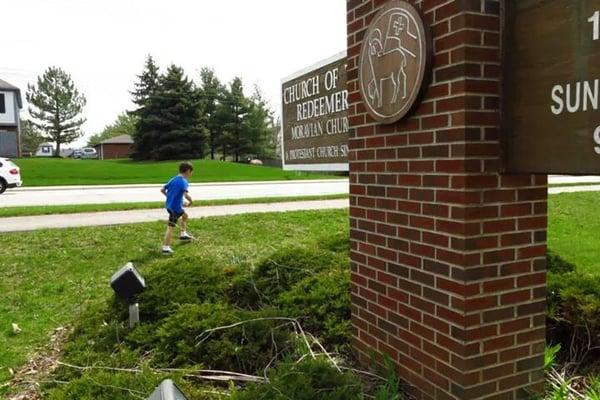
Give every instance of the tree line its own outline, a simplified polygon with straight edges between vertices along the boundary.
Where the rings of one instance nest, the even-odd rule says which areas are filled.
[[[192,159],[205,158],[241,161],[251,157],[268,158],[276,157],[278,126],[273,117],[273,112],[257,86],[250,96],[246,96],[242,79],[237,77],[228,84],[222,83],[212,69],[202,68],[197,83],[189,79],[182,68],[172,63],[162,74],[153,57],[147,56],[143,71],[139,74],[131,92],[135,109],[119,115],[115,122],[90,138],[88,145],[92,146],[112,137],[127,134],[131,135],[134,141],[132,157],[138,160]],[[86,120],[80,116],[86,103],[85,96],[78,92],[70,76],[60,69],[52,67],[38,78],[37,85],[29,85],[27,95],[31,120],[23,124],[24,143],[32,145],[44,139],[56,143],[56,154],[59,154],[61,145],[70,143],[82,136],[81,126]]]

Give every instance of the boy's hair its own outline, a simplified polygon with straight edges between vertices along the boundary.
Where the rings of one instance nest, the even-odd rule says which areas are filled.
[[[189,171],[193,171],[193,165],[189,162],[185,161],[187,162],[182,162],[179,167],[179,172],[181,173],[185,173]]]

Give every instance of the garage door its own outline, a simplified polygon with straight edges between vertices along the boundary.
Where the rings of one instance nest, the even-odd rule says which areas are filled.
[[[18,153],[17,148],[17,134],[14,132],[0,131],[0,157],[17,157]]]

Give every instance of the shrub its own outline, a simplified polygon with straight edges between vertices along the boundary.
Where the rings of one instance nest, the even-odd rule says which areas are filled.
[[[140,305],[140,319],[145,322],[152,321],[157,321],[168,316],[177,310],[178,304],[199,304],[209,301],[217,302],[221,299],[225,290],[227,281],[224,277],[223,269],[212,260],[200,259],[193,257],[172,259],[144,272],[148,288],[138,298]],[[112,306],[113,312],[123,320],[127,317],[127,309],[121,300],[115,299]]]
[[[278,353],[289,345],[291,325],[281,321],[268,319],[280,316],[276,311],[268,310],[257,312],[237,311],[224,304],[204,304],[200,305],[193,304],[183,305],[162,323],[157,333],[157,342],[154,354],[154,361],[160,365],[178,367],[189,365],[202,364],[205,368],[249,373],[253,374],[261,371],[274,359],[278,358]],[[206,334],[208,330],[232,325],[241,322],[245,323]]]
[[[231,302],[241,307],[250,308],[256,308],[273,303],[279,294],[288,290],[295,284],[307,277],[324,270],[330,269],[340,265],[340,258],[331,252],[315,249],[309,249],[298,247],[293,247],[280,250],[261,262],[251,274],[238,277],[229,291]]]
[[[548,266],[549,270],[547,286],[548,312],[548,335],[551,342],[561,344],[563,349],[570,349],[570,356],[579,359],[586,355],[594,357],[594,354],[588,353],[588,349],[597,347],[600,343],[600,276],[578,272],[575,266],[563,260],[557,255],[549,252],[548,259]]]
[[[575,265],[567,261],[562,258],[557,254],[550,250],[548,250],[547,255],[547,268],[548,272],[553,273],[562,274],[575,271],[576,267]]]
[[[142,373],[110,371],[106,370],[89,370],[64,385],[47,385],[44,389],[46,396],[49,400],[92,400],[105,399],[134,400],[147,398],[164,379],[173,379],[182,390],[190,399],[201,400],[210,400],[225,399],[229,397],[219,395],[214,388],[192,385],[182,378],[181,374],[167,373],[157,373],[146,368],[142,368]]]
[[[316,275],[303,279],[290,290],[281,294],[275,303],[286,316],[297,318],[305,330],[323,339],[326,346],[343,353],[350,353],[350,344],[351,328],[350,319],[351,314],[350,297],[350,271],[336,269],[328,271],[324,271]]]
[[[269,373],[269,382],[264,384],[251,384],[243,391],[235,393],[232,398],[236,400],[355,400],[362,399],[362,385],[354,374],[340,372],[326,360],[305,358],[302,362],[286,361],[279,363],[277,367]]]

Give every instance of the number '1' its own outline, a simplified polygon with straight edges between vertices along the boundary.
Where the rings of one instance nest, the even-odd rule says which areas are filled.
[[[587,20],[591,23],[593,23],[593,41],[600,40],[600,11],[597,11]]]

